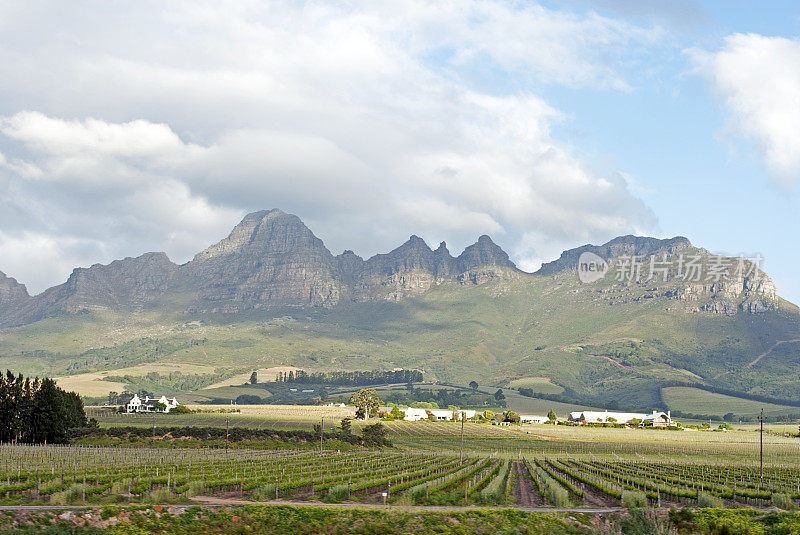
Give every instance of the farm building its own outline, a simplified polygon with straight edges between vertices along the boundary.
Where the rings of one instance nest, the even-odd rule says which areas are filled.
[[[543,424],[549,422],[549,418],[546,416],[522,415],[520,415],[520,423],[526,423]]]
[[[652,421],[654,427],[667,427],[672,425],[671,417],[669,411],[665,413],[653,410],[652,414],[638,413],[611,412],[607,411],[578,411],[570,413],[569,420],[574,422],[583,423],[619,423],[626,424],[634,420],[640,420],[641,422]]]
[[[445,409],[433,409],[411,408],[407,408],[405,409],[401,409],[405,414],[404,420],[409,421],[413,421],[430,420],[429,413],[438,421],[449,421],[453,420],[453,410]],[[463,414],[463,418],[470,419],[476,415],[476,410],[457,410],[458,414]]]
[[[159,399],[151,398],[147,395],[144,400],[135,395],[134,396],[127,405],[126,408],[127,413],[154,412],[164,412],[168,413],[172,409],[178,406],[179,403],[174,396],[171,400],[162,395]],[[164,409],[155,406],[155,403],[160,403],[164,405]]]

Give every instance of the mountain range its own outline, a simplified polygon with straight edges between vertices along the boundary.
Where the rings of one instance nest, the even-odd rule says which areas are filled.
[[[15,280],[0,272],[0,361],[30,373],[73,374],[124,369],[145,363],[213,366],[213,376],[231,375],[252,366],[295,365],[318,370],[418,368],[432,379],[464,383],[481,376],[483,384],[505,385],[532,376],[551,382],[573,398],[586,401],[660,404],[662,388],[683,383],[765,396],[800,396],[797,361],[800,320],[797,307],[780,298],[770,278],[750,262],[713,255],[682,237],[667,239],[621,236],[599,246],[587,245],[569,250],[531,275],[518,269],[501,248],[485,235],[454,257],[443,242],[434,250],[416,235],[392,251],[364,259],[349,250],[334,256],[298,217],[276,209],[248,214],[225,238],[179,266],[161,252],[75,269],[66,282],[33,297]],[[589,252],[610,264],[609,274],[592,284],[582,284],[577,276],[580,258]],[[707,271],[724,262],[732,271],[722,276],[682,277],[686,259],[701,258]],[[658,276],[626,277],[624,262],[639,258],[643,275],[657,264]]]

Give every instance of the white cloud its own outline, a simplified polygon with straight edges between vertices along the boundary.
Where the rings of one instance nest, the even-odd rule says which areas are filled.
[[[7,156],[0,168],[0,227],[10,233],[36,232],[54,237],[83,237],[104,245],[102,258],[83,258],[82,265],[161,248],[179,263],[227,232],[245,211],[277,207],[300,215],[335,253],[348,247],[365,256],[397,246],[412,232],[434,241],[446,239],[455,253],[483,233],[491,233],[526,266],[554,247],[657,226],[653,213],[631,193],[621,176],[601,176],[583,164],[570,146],[551,137],[551,126],[567,119],[537,94],[544,84],[628,90],[627,64],[660,33],[592,14],[580,16],[528,4],[495,1],[412,3],[331,4],[314,2],[246,4],[195,2],[132,8],[117,19],[70,10],[18,9],[19,24],[35,20],[41,29],[34,44],[26,34],[0,31],[0,150]],[[0,267],[23,280],[28,276],[1,265],[6,251],[0,242]]]
[[[688,51],[696,64],[696,70],[708,80],[712,88],[724,101],[731,115],[728,130],[730,134],[750,139],[770,170],[779,181],[788,186],[795,185],[800,179],[800,71],[797,67],[800,63],[800,40],[780,37],[768,37],[756,34],[735,34],[727,37],[721,50],[714,52],[694,50]]]

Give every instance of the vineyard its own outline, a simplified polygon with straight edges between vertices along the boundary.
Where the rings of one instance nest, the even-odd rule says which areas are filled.
[[[686,462],[665,457],[658,461],[623,459],[615,455],[605,456],[542,455],[510,457],[494,454],[485,455],[384,450],[322,451],[266,451],[242,449],[192,448],[176,449],[34,445],[4,445],[0,450],[0,502],[7,504],[154,503],[185,503],[197,496],[263,501],[274,500],[411,504],[428,505],[549,505],[558,507],[615,506],[635,500],[641,505],[680,506],[685,505],[746,506],[792,508],[800,497],[800,470],[794,465],[766,465],[762,476],[758,466]]]

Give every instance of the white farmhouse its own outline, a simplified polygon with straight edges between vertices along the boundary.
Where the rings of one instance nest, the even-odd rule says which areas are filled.
[[[549,422],[549,418],[547,416],[525,415],[520,415],[520,422],[523,423],[544,424]]]
[[[163,395],[158,399],[148,397],[147,395],[143,401],[138,395],[135,395],[126,406],[126,413],[137,413],[144,412],[148,413],[157,412],[163,412],[167,413],[179,405],[179,403],[175,397],[169,399]],[[163,409],[154,405],[158,402],[164,405]]]
[[[405,413],[404,421],[414,421],[429,420],[429,413],[434,417],[436,421],[452,421],[454,412],[458,413],[458,420],[462,417],[467,419],[473,418],[478,412],[474,410],[469,410],[459,409],[455,411],[447,409],[432,409],[408,408],[406,409],[402,409]]]
[[[581,411],[571,412],[568,420],[581,423],[617,423],[626,424],[635,419],[642,421],[652,421],[655,427],[667,427],[672,425],[670,412],[659,412],[654,410],[652,414],[638,413],[612,412],[606,410],[604,411]]]

